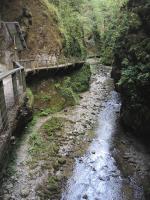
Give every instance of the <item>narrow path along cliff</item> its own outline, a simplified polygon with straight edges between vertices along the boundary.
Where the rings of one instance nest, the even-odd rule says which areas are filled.
[[[113,91],[113,82],[110,77],[111,68],[90,61],[92,72],[89,91],[80,94],[80,98],[79,103],[73,106],[69,106],[58,112],[54,112],[42,111],[42,114],[35,116],[33,121],[26,129],[19,140],[14,146],[11,160],[4,177],[0,193],[0,198],[4,200],[8,199],[21,200],[19,199],[36,200],[61,200],[76,200],[80,199],[99,200],[129,200],[136,200],[147,199],[144,195],[149,186],[149,176],[150,162],[149,153],[138,141],[134,144],[132,138],[129,139],[124,133],[119,125],[118,120],[120,109],[120,102],[119,95]],[[54,80],[55,79],[51,78],[38,84],[40,88],[51,84],[50,96],[43,96],[45,101],[49,98],[56,96],[56,91],[53,90]],[[37,94],[34,87],[33,92],[36,98]],[[43,133],[44,137],[40,137]],[[54,86],[58,86],[58,83]]]

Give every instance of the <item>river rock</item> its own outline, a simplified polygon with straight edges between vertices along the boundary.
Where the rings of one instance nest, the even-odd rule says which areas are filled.
[[[62,165],[66,164],[66,159],[64,158],[59,158],[58,161],[59,164]]]
[[[7,188],[8,190],[12,188],[13,188],[13,184],[11,183],[10,182],[7,186]]]
[[[88,197],[86,193],[85,196],[84,194],[82,198],[88,200]]]
[[[21,189],[20,193],[21,197],[26,198],[29,194],[29,189],[28,188],[25,188]]]
[[[82,158],[79,158],[79,163],[82,163],[83,162]]]
[[[99,175],[99,180],[104,181],[104,178],[100,176]]]
[[[11,199],[11,195],[10,194],[6,194],[3,199],[4,200],[10,200]]]

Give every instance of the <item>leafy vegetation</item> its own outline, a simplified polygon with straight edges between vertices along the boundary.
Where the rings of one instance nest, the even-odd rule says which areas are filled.
[[[34,102],[34,107],[37,111],[39,116],[46,116],[53,113],[60,111],[66,107],[68,106],[72,106],[78,103],[80,98],[79,93],[86,91],[89,87],[91,73],[89,65],[85,64],[84,66],[79,69],[75,70],[74,72],[67,75],[63,77],[60,77],[55,80],[49,79],[50,80],[41,81],[37,83],[32,86],[32,90],[34,95],[35,103]]]
[[[92,55],[96,54],[101,55],[102,61],[108,63],[112,63],[113,57],[113,49],[115,42],[119,35],[121,31],[125,29],[125,24],[119,23],[124,21],[119,19],[125,17],[123,14],[120,14],[120,9],[124,4],[128,0],[99,0],[60,0],[55,1],[53,0],[49,0],[49,4],[57,10],[58,17],[58,21],[63,38],[63,53],[68,57],[78,57],[85,58],[87,54]]]
[[[89,4],[89,5],[91,9],[90,23],[94,24],[93,25],[92,31],[93,30],[95,34],[94,35],[96,43],[97,44],[98,42],[98,49],[99,53],[97,53],[101,58],[101,62],[107,64],[112,64],[113,62],[113,49],[115,45],[115,42],[119,36],[121,32],[125,30],[126,29],[125,22],[128,23],[125,19],[126,18],[126,14],[120,12],[121,8],[127,1],[127,0],[100,0],[93,0],[89,1],[85,1],[85,4]],[[88,12],[87,10],[87,16],[88,14],[89,10]]]
[[[79,96],[78,94],[87,90],[88,90],[89,86],[90,78],[91,74],[90,70],[90,66],[88,65],[84,65],[81,69],[76,71],[69,77],[65,77],[65,78],[61,84],[56,84],[56,87],[57,89],[65,99],[66,101],[66,105],[74,105],[78,103],[79,101]]]
[[[44,154],[46,152],[50,152],[47,154],[52,155],[54,155],[57,151],[58,153],[58,146],[53,142],[55,141],[51,140],[54,136],[52,135],[55,134],[55,131],[61,130],[62,126],[62,123],[60,119],[52,117],[52,118],[45,123],[42,128],[41,131],[44,135],[40,134],[41,133],[32,132],[32,134],[30,136],[29,141],[30,147],[29,151],[31,155],[37,157],[41,154]]]
[[[135,134],[140,136],[149,137],[150,128],[149,124],[150,118],[150,87],[149,89],[150,81],[150,55],[149,57],[150,47],[149,25],[150,15],[150,5],[147,0],[141,1],[130,0],[127,4],[127,9],[124,8],[122,12],[126,14],[126,20],[124,20],[124,31],[120,32],[118,39],[116,40],[114,50],[115,66],[113,69],[113,74],[119,74],[114,76],[115,80],[117,83],[116,85],[121,93],[123,102],[121,111],[121,117],[122,121],[126,128],[131,129]]]

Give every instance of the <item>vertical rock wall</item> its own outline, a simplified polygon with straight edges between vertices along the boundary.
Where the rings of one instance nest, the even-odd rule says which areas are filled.
[[[116,84],[116,88],[120,91],[122,98],[121,120],[126,128],[133,131],[136,135],[140,135],[144,138],[150,137],[150,4],[149,0],[129,0],[127,5],[128,21],[128,31],[124,32],[120,37],[116,43],[115,52],[115,66],[112,71],[112,76],[114,77]]]

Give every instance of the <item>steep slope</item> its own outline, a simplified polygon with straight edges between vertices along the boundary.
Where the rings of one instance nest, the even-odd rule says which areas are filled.
[[[39,54],[53,54],[57,52],[61,49],[62,39],[58,24],[58,19],[57,12],[53,5],[51,4],[46,0],[33,0],[35,1],[27,0],[16,0],[12,1],[6,0],[2,0],[0,1],[1,7],[1,17],[3,21],[19,21],[23,32],[27,42],[28,50],[21,55],[22,57],[29,58]]]

